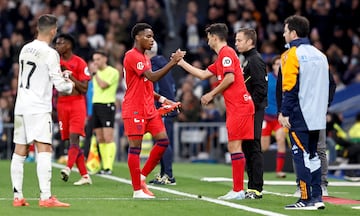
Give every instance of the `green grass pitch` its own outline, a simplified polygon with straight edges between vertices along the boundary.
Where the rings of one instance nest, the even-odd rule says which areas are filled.
[[[63,182],[60,178],[60,170],[57,166],[53,168],[52,187],[52,192],[61,201],[71,203],[71,208],[40,208],[38,205],[39,189],[37,180],[35,163],[26,163],[23,192],[26,199],[30,203],[30,207],[12,207],[12,193],[10,175],[10,161],[0,161],[0,215],[39,216],[62,216],[67,215],[71,216],[98,215],[129,215],[133,216],[148,215],[203,215],[207,216],[218,215],[234,216],[261,215],[324,215],[328,216],[351,215],[360,215],[360,210],[351,208],[360,204],[346,204],[338,205],[326,203],[326,210],[310,211],[294,211],[284,210],[285,205],[295,202],[297,198],[291,196],[295,190],[294,182],[296,177],[290,172],[285,180],[286,185],[265,184],[263,200],[220,201],[215,198],[230,191],[232,183],[228,181],[222,182],[212,182],[200,181],[205,177],[231,177],[231,166],[222,164],[208,164],[174,163],[174,172],[177,182],[177,186],[157,186],[149,188],[157,195],[155,200],[132,200],[132,188],[130,184],[129,172],[126,163],[116,163],[113,176],[92,176],[93,185],[75,186],[71,185],[81,177],[75,171],[71,173],[69,182]],[[328,188],[330,196],[355,200],[360,200],[360,186],[331,186],[332,183],[338,182],[351,185],[341,180],[329,179],[330,184]],[[264,178],[266,182],[280,180],[275,178],[275,173],[265,173]],[[149,175],[148,181],[155,175],[159,168],[156,168],[153,173]]]

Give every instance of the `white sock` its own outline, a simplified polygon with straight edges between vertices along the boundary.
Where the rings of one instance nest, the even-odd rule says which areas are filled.
[[[51,196],[51,183],[52,171],[52,167],[51,163],[52,153],[48,152],[39,152],[37,155],[37,174],[39,183],[40,191],[40,199],[43,200],[49,199]]]
[[[146,179],[146,175],[145,177],[142,173],[141,176],[141,181],[145,181]]]
[[[14,194],[14,198],[23,199],[23,195],[22,190],[23,183],[24,163],[26,156],[21,156],[15,153],[13,153],[10,170],[11,172],[11,178],[13,189]]]

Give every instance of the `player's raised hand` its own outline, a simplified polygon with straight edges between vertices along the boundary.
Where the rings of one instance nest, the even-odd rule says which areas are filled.
[[[185,56],[186,52],[187,51],[182,51],[179,49],[174,53],[172,53],[171,57],[171,61],[173,61],[177,63]]]
[[[182,66],[185,62],[184,58],[183,60],[182,58],[177,64],[180,66]]]

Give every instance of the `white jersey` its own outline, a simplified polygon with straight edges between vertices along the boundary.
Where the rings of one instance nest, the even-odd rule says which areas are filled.
[[[62,76],[60,66],[60,59],[59,54],[44,41],[34,40],[24,46],[21,50],[19,58],[19,67],[18,88],[15,106],[15,115],[46,113],[52,112],[52,106],[53,84],[58,91],[69,94],[72,90],[73,86],[71,82],[67,82]]]

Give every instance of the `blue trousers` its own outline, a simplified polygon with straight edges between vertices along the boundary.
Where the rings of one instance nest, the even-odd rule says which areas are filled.
[[[170,143],[163,155],[161,160],[160,161],[161,168],[160,169],[160,173],[161,175],[166,174],[170,177],[173,177],[173,172],[172,168],[173,158],[174,157],[173,152],[173,141],[174,143],[173,131],[174,117],[165,117],[163,118],[166,130]]]
[[[295,167],[297,178],[299,182],[301,193],[301,199],[308,200],[322,196],[321,183],[321,162],[317,153],[317,146],[319,138],[319,130],[313,131],[293,131],[290,129],[289,133],[290,139],[292,146],[292,151]]]

